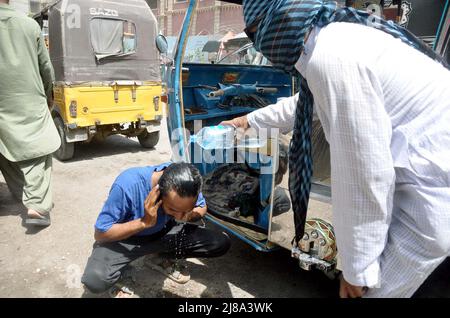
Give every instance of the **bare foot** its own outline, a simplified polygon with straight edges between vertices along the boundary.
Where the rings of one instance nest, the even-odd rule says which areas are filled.
[[[38,219],[43,217],[40,213],[34,210],[30,209],[28,209],[28,217],[32,218],[36,218]]]
[[[112,298],[141,298],[126,286],[120,286],[122,287],[117,286],[113,286],[109,291],[109,296]]]
[[[133,296],[128,293],[122,292],[124,291],[119,291],[115,296],[115,298],[130,298]]]

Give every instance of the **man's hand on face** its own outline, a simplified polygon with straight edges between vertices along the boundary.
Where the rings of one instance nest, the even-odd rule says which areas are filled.
[[[341,298],[361,298],[367,291],[367,287],[354,286],[349,283],[341,276],[340,286],[340,290],[339,294]]]
[[[157,222],[157,216],[158,210],[162,203],[162,200],[159,199],[160,193],[159,186],[157,185],[158,186],[154,187],[147,197],[144,203],[144,218],[143,216],[142,221],[144,224],[145,228],[149,228],[155,226]]]

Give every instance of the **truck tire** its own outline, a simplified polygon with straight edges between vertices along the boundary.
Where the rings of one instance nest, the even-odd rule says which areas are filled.
[[[74,155],[74,143],[69,143],[66,141],[66,137],[65,126],[63,120],[59,117],[55,117],[54,122],[59,134],[61,142],[61,146],[60,147],[57,151],[55,151],[54,155],[58,160],[62,161],[66,161],[72,159]]]
[[[160,136],[160,132],[159,131],[150,133],[149,134],[146,130],[138,136],[139,143],[140,143],[142,147],[147,148],[154,148],[157,144],[159,140]]]

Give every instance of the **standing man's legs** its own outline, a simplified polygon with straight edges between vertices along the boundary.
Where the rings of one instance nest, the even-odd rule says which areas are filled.
[[[365,297],[411,297],[427,278],[450,254],[450,187],[429,187],[410,184],[399,185],[394,197],[395,204],[386,246],[380,259],[381,288],[376,288],[369,290]]]
[[[28,220],[33,219],[37,220],[36,225],[49,225],[49,218],[49,214],[53,207],[52,186],[51,188],[52,178],[52,154],[34,159],[18,162],[12,162],[6,159],[4,156],[0,155],[0,168],[3,175],[11,192],[17,199],[21,201],[28,210]],[[42,222],[43,216],[48,222]],[[30,224],[34,224],[32,221]]]
[[[22,172],[16,163],[12,162],[7,159],[0,153],[0,170],[4,177],[8,187],[11,193],[15,199],[22,202],[23,189],[24,185],[24,177]]]
[[[407,298],[411,297],[433,271],[445,260],[446,256],[439,256],[432,258],[427,257],[420,247],[420,238],[408,228],[400,224],[394,219],[393,219],[389,236],[385,249],[380,259],[380,270],[381,284],[380,288],[371,288],[364,297],[373,298]]]

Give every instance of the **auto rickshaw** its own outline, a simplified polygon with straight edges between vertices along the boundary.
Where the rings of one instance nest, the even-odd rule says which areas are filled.
[[[116,134],[122,134],[128,137],[137,137],[141,145],[146,148],[153,148],[158,142],[162,115],[161,98],[163,91],[161,77],[158,27],[156,19],[145,0],[136,0],[128,2],[116,0],[102,1],[80,0],[54,1],[34,17],[43,26],[48,24],[48,42],[50,55],[55,71],[53,118],[61,138],[61,147],[54,155],[60,160],[67,160],[74,157],[74,143],[102,140],[108,136]]]
[[[277,102],[281,98],[292,96],[295,92],[294,79],[289,75],[266,64],[251,65],[247,63],[231,64],[229,59],[224,63],[201,64],[182,62],[199,0],[190,0],[173,61],[165,66],[169,91],[169,103],[168,126],[174,159],[194,163],[204,177],[203,193],[208,205],[208,220],[260,251],[269,252],[282,247],[290,251],[293,258],[298,259],[300,267],[306,270],[319,269],[332,279],[340,270],[339,259],[332,222],[331,205],[331,191],[329,147],[318,122],[313,123],[313,147],[314,175],[304,236],[297,245],[292,245],[295,234],[294,216],[288,190],[288,146],[291,135],[274,132],[264,137],[248,135],[235,136],[235,142],[232,147],[214,144],[211,148],[201,144],[205,127],[214,127],[222,121],[246,114],[260,107]],[[439,30],[435,46],[449,50],[448,1],[444,13],[447,17],[439,28],[436,20],[435,32]],[[223,1],[242,4],[240,0]],[[214,133],[215,128],[207,133]]]

